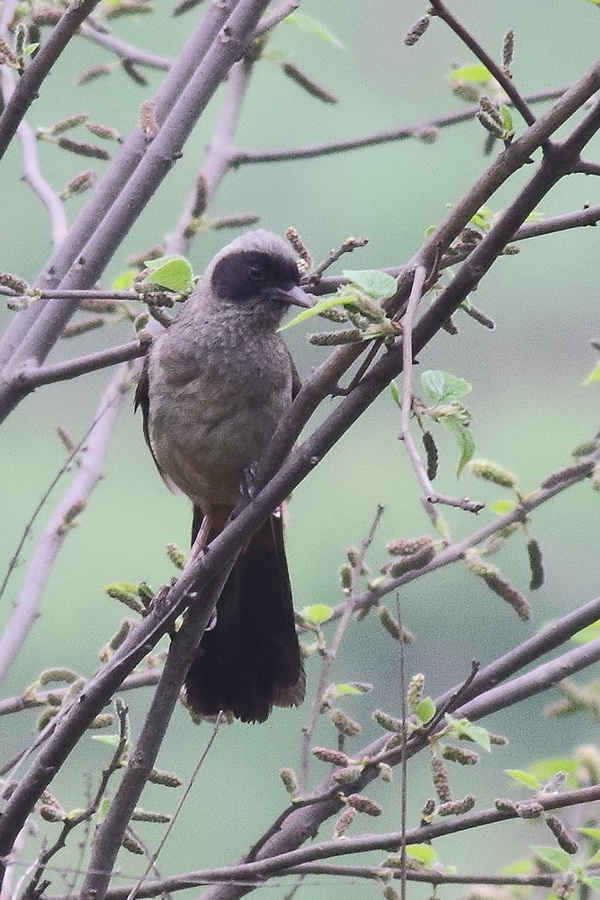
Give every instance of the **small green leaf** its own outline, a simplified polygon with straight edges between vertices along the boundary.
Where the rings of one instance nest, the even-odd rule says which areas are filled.
[[[359,695],[365,692],[353,685],[346,683],[341,684],[335,684],[335,691],[336,695],[340,696],[349,695]]]
[[[482,64],[471,64],[455,69],[447,76],[450,81],[463,81],[472,82],[477,84],[484,85],[492,80],[492,76],[488,69]]]
[[[394,296],[397,290],[397,282],[392,276],[379,270],[343,270],[343,276],[371,298],[376,299],[385,299]]]
[[[504,771],[516,781],[533,790],[539,790],[543,786],[539,779],[527,772],[522,770],[517,770],[509,769]]]
[[[599,850],[589,858],[590,859],[585,862],[589,866],[597,866],[600,862],[600,850]]]
[[[304,13],[294,12],[287,16],[284,21],[297,27],[301,30],[317,38],[332,44],[342,50],[346,50],[341,41],[324,25],[319,21]]]
[[[508,499],[502,499],[495,501],[488,505],[491,510],[498,515],[504,515],[512,511],[516,507],[516,502]]]
[[[509,107],[504,104],[499,104],[498,109],[502,121],[502,125],[505,131],[513,131],[513,126],[512,115]]]
[[[428,844],[411,844],[406,847],[407,856],[419,862],[423,865],[430,868],[437,860],[437,855],[433,847]]]
[[[321,300],[309,309],[305,309],[285,325],[278,329],[279,332],[283,331],[302,322],[319,315],[323,312],[338,306],[342,306],[349,305],[356,302],[356,296],[349,294],[343,297],[337,294],[332,297]]]
[[[552,757],[536,761],[530,768],[530,774],[539,779],[543,783],[549,782],[557,773],[562,772],[567,776],[567,782],[571,788],[575,789],[578,785],[577,780],[572,777],[579,770],[579,763],[575,760],[569,758],[557,757]]]
[[[122,291],[129,290],[132,286],[138,270],[132,269],[128,269],[119,275],[112,281],[112,290]]]
[[[193,270],[188,260],[184,256],[175,255],[146,261],[144,264],[151,274],[144,279],[144,283],[153,283],[177,293],[186,294],[190,293],[193,287]]]
[[[399,408],[403,407],[402,406],[401,397],[399,389],[395,381],[393,379],[390,383],[390,391],[392,398]]]
[[[534,847],[533,850],[536,856],[545,863],[561,872],[565,872],[569,870],[571,863],[570,857],[564,850],[553,847]]]
[[[316,604],[305,607],[301,610],[301,614],[305,619],[313,624],[318,625],[325,623],[332,617],[333,613],[332,607],[322,604]]]
[[[467,463],[472,459],[476,448],[475,443],[468,428],[457,419],[451,416],[442,416],[439,420],[444,427],[453,435],[458,444],[461,454],[457,468],[456,475],[458,479]]]
[[[97,823],[101,825],[106,817],[112,801],[109,797],[103,797],[103,798],[100,804],[96,815]]]
[[[600,380],[600,360],[592,371],[586,378],[583,383],[583,386],[586,386]]]
[[[465,379],[459,378],[441,370],[425,370],[421,375],[421,383],[424,391],[431,400],[436,403],[446,403],[460,398],[471,392],[472,387]]]
[[[105,744],[112,747],[117,747],[119,743],[120,739],[119,735],[96,735],[92,736],[92,740]]]
[[[434,702],[431,697],[425,697],[418,705],[416,711],[416,715],[420,723],[426,724],[432,720],[436,712],[436,707]]]
[[[581,877],[581,881],[586,885],[587,885],[600,894],[600,876],[589,876],[585,875]],[[596,2],[596,0],[590,0],[590,2]]]
[[[600,637],[600,620],[597,621],[575,633],[571,638],[572,643],[583,644],[588,643]]]
[[[123,581],[115,582],[105,586],[104,591],[111,596],[116,593],[126,593],[131,594],[137,597],[138,595],[138,585]]]
[[[471,740],[487,751],[491,753],[491,745],[488,731],[484,728],[473,724],[465,719],[461,719],[452,722],[459,736]]]
[[[600,828],[582,827],[576,829],[578,832],[584,835],[592,838],[596,840],[600,841]]]

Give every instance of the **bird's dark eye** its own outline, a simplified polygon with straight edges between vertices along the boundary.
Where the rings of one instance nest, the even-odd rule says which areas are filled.
[[[256,265],[254,265],[249,268],[248,273],[251,280],[255,282],[263,282],[265,279],[265,272],[263,268]]]

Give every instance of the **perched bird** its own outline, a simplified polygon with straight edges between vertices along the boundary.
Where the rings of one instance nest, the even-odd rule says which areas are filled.
[[[289,305],[311,306],[299,283],[299,272],[294,253],[284,240],[266,230],[254,230],[233,241],[214,257],[174,323],[152,342],[136,392],[135,407],[142,407],[144,435],[158,469],[166,482],[186,494],[194,504],[192,543],[201,529],[208,542],[222,530],[240,496],[240,491],[300,386],[298,376],[287,347],[276,332]],[[261,526],[240,553],[218,602],[214,624],[204,635],[185,682],[186,703],[198,715],[215,715],[222,709],[247,722],[266,720],[273,705],[295,706],[304,699],[305,680],[294,620],[291,589],[284,547],[282,518],[280,509]]]

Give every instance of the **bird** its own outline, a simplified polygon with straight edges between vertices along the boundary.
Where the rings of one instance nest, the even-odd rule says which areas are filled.
[[[310,300],[301,287],[297,259],[287,242],[272,232],[257,228],[234,240],[214,256],[174,322],[150,343],[136,391],[134,408],[143,410],[143,432],[157,469],[169,487],[185,494],[193,503],[192,545],[200,532],[207,544],[224,528],[258,461],[301,385],[288,348],[277,331],[289,306],[311,307]],[[284,546],[283,513],[280,507],[261,525],[241,550],[218,601],[211,626],[205,631],[184,683],[184,701],[195,716],[208,718],[227,712],[244,722],[265,722],[274,706],[299,706],[305,695],[305,675],[295,624],[291,587]]]

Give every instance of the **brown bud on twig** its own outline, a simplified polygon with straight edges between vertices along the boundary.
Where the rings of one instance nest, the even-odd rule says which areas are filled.
[[[407,46],[414,46],[420,38],[426,31],[429,26],[431,18],[430,15],[425,15],[416,21],[411,27],[405,35],[402,42]]]
[[[287,767],[281,769],[279,773],[280,778],[287,792],[293,800],[297,799],[299,795],[299,788],[296,776],[292,769]]]
[[[166,824],[170,822],[172,818],[170,815],[156,812],[148,811],[138,808],[136,808],[131,816],[131,821],[142,821],[162,824]]]
[[[423,673],[416,673],[411,678],[407,693],[407,702],[409,710],[412,714],[416,714],[418,707],[422,700],[425,683],[425,677]]]
[[[433,539],[428,535],[415,538],[400,538],[392,540],[386,544],[386,550],[393,555],[410,556],[427,547],[433,546]]]
[[[61,10],[52,6],[44,6],[33,10],[31,17],[32,22],[37,25],[48,25],[53,26],[58,22],[62,14]]]
[[[338,98],[308,76],[294,64],[290,63],[284,63],[282,67],[284,74],[301,87],[309,94],[326,103],[338,103]]]
[[[494,805],[496,809],[500,812],[505,813],[516,813],[516,803],[508,798],[498,798],[494,800]]]
[[[120,143],[122,142],[122,137],[116,129],[101,123],[91,122],[86,122],[86,128],[94,135],[102,139],[114,141]]]
[[[180,0],[172,10],[172,16],[176,17],[186,12],[203,2],[203,0]]]
[[[100,714],[93,719],[88,726],[87,725],[88,730],[98,730],[103,728],[112,727],[114,724],[115,719],[113,715],[109,713]]]
[[[544,817],[547,825],[556,838],[559,845],[566,853],[573,855],[577,853],[579,849],[578,844],[568,832],[562,822],[554,815],[548,815]]]
[[[422,440],[426,455],[427,473],[427,478],[431,481],[435,480],[438,470],[438,452],[435,440],[430,431],[424,431],[422,434]]]
[[[144,848],[138,839],[134,837],[130,830],[127,830],[123,836],[122,847],[131,853],[137,855],[144,855]]]
[[[535,590],[540,588],[544,582],[544,577],[543,560],[541,548],[537,540],[533,538],[527,542],[527,549],[531,573],[530,589]]]
[[[174,566],[182,572],[186,563],[186,555],[176,544],[171,542],[166,545],[167,556]]]
[[[171,773],[155,769],[152,769],[148,777],[148,781],[155,784],[173,788],[179,787],[182,783],[178,776],[173,773]]]
[[[534,800],[514,803],[514,809],[520,818],[527,819],[538,818],[543,814],[544,810],[543,806]]]
[[[318,759],[324,762],[329,763],[335,766],[348,766],[350,761],[347,755],[339,751],[328,748],[318,747],[314,747],[311,751]]]
[[[310,343],[316,346],[336,346],[345,344],[362,342],[363,338],[361,331],[357,329],[346,329],[348,330],[326,333],[316,333],[310,334],[308,339]]]
[[[522,595],[511,585],[498,574],[492,574],[488,575],[484,575],[483,579],[491,590],[511,605],[522,621],[528,621],[531,616],[531,607]]]
[[[346,796],[347,803],[358,812],[361,812],[373,817],[378,817],[382,812],[382,807],[378,804],[366,797],[356,793]]]
[[[108,20],[115,19],[124,16],[140,13],[148,13],[153,11],[153,6],[143,0],[119,0],[118,5],[112,5],[104,9],[104,17]]]
[[[46,130],[45,133],[54,136],[56,136],[76,127],[86,122],[89,117],[89,113],[80,113],[65,118],[55,123]]]
[[[69,138],[61,137],[56,142],[60,148],[81,156],[103,160],[110,160],[110,154],[104,148],[85,142],[75,141]]]
[[[513,29],[509,29],[504,37],[503,44],[503,52],[502,54],[503,58],[502,65],[504,73],[507,77],[512,78],[511,69],[514,57],[514,33]]]
[[[8,272],[2,272],[0,275],[0,285],[8,288],[20,294],[25,293],[29,290],[29,284],[23,279]]]
[[[451,802],[452,798],[446,769],[442,760],[437,756],[433,755],[431,758],[431,765],[433,781],[434,786],[439,799],[443,803]]]
[[[4,39],[0,38],[0,64],[6,64],[14,68],[20,68],[20,63],[18,58],[11,47]]]
[[[429,798],[425,803],[422,808],[421,813],[421,825],[429,824],[432,820],[434,816],[436,808],[436,802],[434,798]]]
[[[467,813],[474,807],[476,800],[473,795],[468,795],[461,800],[442,803],[438,806],[437,813],[441,816],[461,815]]]
[[[354,820],[356,816],[356,809],[350,806],[343,810],[343,811],[335,824],[334,829],[333,838],[336,839],[343,837]]]
[[[453,745],[445,745],[442,751],[442,755],[446,760],[456,762],[462,765],[475,765],[480,759],[479,754],[475,751],[463,748]]]
[[[212,230],[223,230],[233,228],[249,227],[257,223],[261,219],[259,215],[252,213],[243,213],[239,214],[234,214],[220,217],[216,219],[211,219],[208,224]]]
[[[156,103],[152,100],[148,100],[141,104],[139,115],[139,126],[141,130],[148,139],[154,138],[158,132],[159,128],[158,122],[156,118]]]
[[[362,730],[360,724],[347,715],[344,711],[335,707],[330,709],[329,714],[329,718],[338,730],[344,735],[350,737],[356,736],[360,734]]]
[[[141,86],[147,86],[148,82],[147,78],[140,72],[131,59],[121,59],[121,65],[128,76],[136,83]]]
[[[101,77],[106,76],[111,74],[113,70],[113,66],[109,64],[99,64],[81,72],[77,78],[76,84],[81,85]]]
[[[96,173],[90,169],[80,173],[70,180],[65,187],[59,194],[60,198],[64,201],[74,196],[82,193],[90,189],[95,183],[97,179]]]
[[[435,547],[432,540],[429,544],[425,544],[416,552],[399,560],[392,562],[386,572],[393,578],[399,577],[411,571],[423,568],[432,561],[435,555]]]
[[[490,330],[495,329],[495,323],[488,315],[469,303],[468,305],[461,305],[460,309],[461,309],[470,317]]]

